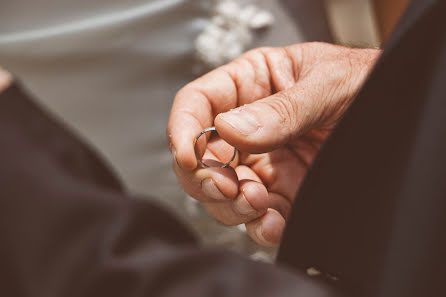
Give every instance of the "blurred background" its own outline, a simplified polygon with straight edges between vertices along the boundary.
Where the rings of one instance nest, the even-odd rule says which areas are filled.
[[[221,245],[263,261],[273,261],[275,250],[259,247],[246,236],[242,227],[223,227],[209,218],[199,204],[188,198],[178,185],[171,167],[172,159],[166,145],[165,128],[171,104],[175,94],[181,87],[201,74],[235,57],[245,50],[261,46],[280,46],[307,41],[325,41],[359,47],[379,47],[387,37],[393,24],[380,26],[385,20],[377,19],[372,1],[366,0],[132,0],[56,0],[0,0],[0,64],[19,78],[40,101],[41,105],[56,115],[99,151],[122,179],[128,190],[137,197],[149,197],[169,208],[194,230],[206,245]]]

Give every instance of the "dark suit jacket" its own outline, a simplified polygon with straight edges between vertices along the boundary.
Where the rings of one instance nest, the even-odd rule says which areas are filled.
[[[279,262],[297,268],[314,267],[325,275],[337,278],[336,285],[351,292],[352,296],[395,297],[446,296],[445,276],[446,272],[446,1],[422,0],[413,1],[384,51],[383,55],[357,98],[322,149],[296,200],[279,255]]]
[[[207,250],[199,247],[190,232],[172,216],[147,200],[132,199],[126,195],[119,181],[99,157],[57,121],[39,108],[18,86],[12,86],[0,95],[0,296],[76,297],[85,296],[123,297],[212,296],[302,296],[309,294],[316,296],[332,296],[329,290],[312,280],[308,281],[302,274],[297,274],[265,264],[255,263],[235,254],[220,250]]]
[[[99,157],[65,127],[37,106],[16,84],[0,95],[0,296],[151,296],[156,297],[179,296],[314,296],[332,296],[336,294],[362,296],[445,296],[442,284],[446,246],[442,230],[446,225],[445,212],[446,142],[443,136],[446,125],[446,36],[444,32],[446,5],[444,1],[422,0],[413,3],[369,80],[323,149],[297,198],[279,255],[280,267],[256,263],[225,251],[199,248],[190,232],[166,212],[149,202],[129,198],[115,176]],[[322,272],[319,277],[309,278],[302,273],[311,266]]]

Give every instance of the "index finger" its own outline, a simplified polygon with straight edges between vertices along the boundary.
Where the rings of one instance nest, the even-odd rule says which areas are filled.
[[[211,72],[187,85],[177,93],[172,108],[167,128],[167,135],[170,148],[176,159],[178,164],[182,169],[191,170],[195,169],[197,165],[193,144],[196,136],[205,129],[212,126],[214,119],[217,114],[235,107],[237,99],[237,89],[233,80],[227,72],[220,68]]]

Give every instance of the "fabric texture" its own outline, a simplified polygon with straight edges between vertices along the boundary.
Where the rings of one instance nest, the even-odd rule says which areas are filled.
[[[199,248],[190,232],[169,214],[151,202],[129,198],[123,191],[119,182],[100,158],[71,132],[38,108],[18,86],[13,86],[0,94],[0,241],[0,296],[11,296],[55,297],[64,296],[154,297],[187,296],[202,297],[215,296],[299,296],[330,297],[335,296],[333,291],[324,285],[301,274],[295,273],[266,264],[257,263],[226,251]]]

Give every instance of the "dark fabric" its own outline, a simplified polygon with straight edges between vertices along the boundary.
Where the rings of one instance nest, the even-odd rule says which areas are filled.
[[[278,296],[334,297],[333,291],[306,276],[269,265],[253,262],[225,251],[200,249],[195,243],[194,238],[185,227],[160,208],[147,201],[129,199],[125,194],[118,180],[95,154],[56,121],[40,110],[17,86],[12,86],[0,95],[0,296],[66,297],[75,296],[139,297],[143,296],[158,297],[191,296],[195,297]]]
[[[446,296],[446,287],[444,283],[446,272],[446,34],[446,1],[420,0],[412,3],[379,62],[357,98],[324,146],[297,197],[280,251],[279,262],[301,269],[314,267],[325,275],[335,276],[338,280],[334,281],[338,286],[356,296],[393,297]]]

